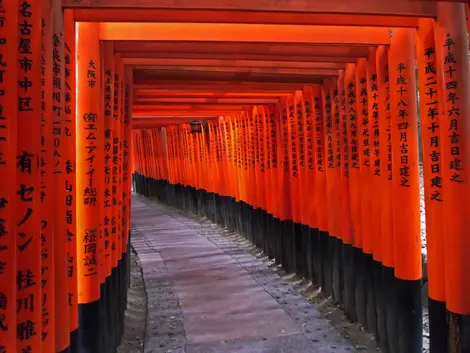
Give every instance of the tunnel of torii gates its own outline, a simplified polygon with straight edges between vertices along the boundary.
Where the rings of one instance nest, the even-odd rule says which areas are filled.
[[[307,277],[344,307],[347,317],[373,332],[382,350],[393,353],[422,352],[422,300],[423,264],[420,216],[420,168],[423,172],[431,353],[470,352],[470,122],[470,80],[466,4],[452,1],[374,0],[186,0],[0,0],[0,352],[114,352],[122,335],[128,281],[131,185],[139,193],[205,216],[245,235],[288,271]]]

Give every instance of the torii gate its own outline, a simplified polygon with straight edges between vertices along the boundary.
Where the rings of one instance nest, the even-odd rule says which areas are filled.
[[[160,142],[154,130],[203,118],[212,122],[254,106],[284,107],[319,98],[321,122],[335,126],[334,109],[344,110],[348,123],[342,132],[350,144],[344,147],[351,163],[330,166],[324,174],[322,201],[342,199],[318,210],[324,217],[309,222],[311,228],[340,240],[344,247],[359,254],[365,287],[352,294],[346,280],[344,294],[331,283],[331,293],[345,303],[345,311],[377,335],[380,344],[391,352],[421,352],[422,342],[420,208],[419,204],[418,107],[421,113],[426,210],[431,352],[470,352],[470,266],[467,260],[470,250],[467,170],[470,165],[469,128],[463,119],[470,115],[469,84],[467,1],[291,0],[169,0],[23,1],[3,0],[1,30],[0,161],[0,302],[0,352],[103,352],[114,350],[120,335],[112,326],[121,320],[125,304],[124,287],[130,216],[131,129],[134,129],[135,162],[148,179],[158,169],[155,152],[150,148]],[[306,225],[299,205],[281,212],[285,220]],[[337,136],[324,125],[323,144]],[[361,166],[358,170],[350,169],[355,157]],[[337,158],[325,148],[324,159]],[[339,191],[347,190],[349,200],[345,199]],[[347,200],[352,208],[344,213]],[[371,285],[379,279],[384,286]]]

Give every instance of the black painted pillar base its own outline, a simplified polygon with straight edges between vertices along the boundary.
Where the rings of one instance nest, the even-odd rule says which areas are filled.
[[[388,342],[388,352],[392,353],[394,352],[398,352],[399,347],[398,342],[398,323],[397,308],[398,302],[395,293],[395,284],[394,269],[390,267],[383,266],[383,281],[384,295],[385,307],[386,323],[386,327]]]
[[[311,246],[312,260],[313,272],[311,276],[312,283],[316,286],[321,286],[323,281],[323,275],[322,262],[320,242],[320,230],[316,228],[310,228],[311,242]]]
[[[303,246],[303,241],[302,224],[295,222],[293,224],[294,229],[293,234],[294,239],[293,240],[293,252],[294,270],[297,275],[302,276],[303,272],[304,261]]]
[[[78,353],[95,353],[102,352],[101,341],[102,330],[101,323],[99,319],[100,315],[100,299],[93,302],[84,304],[79,304],[78,308],[79,316],[79,330]]]
[[[330,258],[332,269],[332,281],[333,299],[338,303],[342,303],[343,299],[343,295],[342,293],[343,289],[342,258],[342,241],[335,237],[330,237],[330,248],[329,246],[330,254]]]
[[[313,263],[312,249],[311,245],[312,241],[311,228],[305,225],[302,225],[302,239],[303,247],[304,263],[302,276],[309,281],[312,277],[313,271]]]
[[[252,211],[252,233],[253,231],[252,238],[252,244],[254,244],[259,249],[261,244],[260,239],[260,235],[261,237],[260,231],[260,227],[261,209],[259,208],[254,208],[253,206]]]
[[[269,252],[269,239],[270,235],[267,230],[268,226],[268,220],[270,215],[266,211],[262,209],[260,215],[260,222],[261,242],[261,247],[266,257]]]
[[[332,260],[330,256],[331,238],[327,232],[320,231],[320,243],[319,245],[321,254],[322,272],[322,280],[321,285],[322,291],[329,295],[333,295],[332,284],[332,269],[331,262]]]
[[[398,304],[396,308],[397,312],[398,330],[398,335],[399,343],[398,352],[422,352],[423,343],[422,336],[422,303],[421,280],[412,281],[395,278],[395,291],[396,299]]]
[[[352,322],[357,320],[355,304],[355,271],[354,252],[354,248],[349,244],[344,244],[342,249],[343,253],[343,263],[344,285],[344,302],[345,314]]]
[[[267,255],[270,260],[274,259],[275,257],[275,230],[274,225],[275,219],[272,214],[267,214],[266,223],[266,228],[267,250]]]
[[[470,315],[466,315],[458,314],[447,311],[449,331],[448,338],[449,336],[449,352],[454,353],[454,352],[463,353],[470,353]]]
[[[378,331],[377,330],[376,302],[374,286],[374,262],[372,254],[363,254],[364,260],[364,280],[366,292],[366,313],[367,317],[366,326],[367,330],[377,336]]]
[[[251,242],[253,242],[253,210],[252,206],[246,203],[244,203],[245,211],[244,216],[244,220],[246,231],[245,229],[246,238]]]
[[[283,258],[282,263],[283,267],[287,273],[291,273],[295,272],[295,247],[294,243],[295,239],[294,235],[295,231],[294,222],[290,220],[285,220],[283,223],[283,232],[282,236],[283,240]]]
[[[376,335],[376,339],[379,344],[379,346],[386,350],[388,346],[388,338],[386,326],[386,315],[384,286],[383,273],[383,266],[381,262],[374,260],[373,263],[373,283],[375,296],[376,312],[377,331]]]
[[[101,324],[102,331],[101,336],[101,345],[103,352],[109,352],[113,342],[110,336],[110,326],[109,319],[107,316],[109,310],[108,307],[109,302],[107,300],[108,296],[108,292],[106,286],[106,281],[100,285],[100,299],[99,304],[100,302],[99,320]]]
[[[273,221],[274,246],[274,254],[275,264],[278,265],[282,265],[283,261],[283,242],[284,244],[283,237],[284,221],[282,221],[278,218],[274,218]]]
[[[358,322],[364,326],[368,325],[367,324],[367,307],[366,284],[366,279],[367,277],[365,265],[365,254],[363,253],[361,248],[353,248],[353,253],[355,268],[354,266],[355,290],[355,299],[356,317]],[[393,269],[392,274],[393,276]]]
[[[234,231],[236,230],[236,226],[238,215],[238,204],[235,198],[230,197],[229,199],[229,203],[230,207],[228,214],[229,225],[228,227],[230,231]]]
[[[115,321],[116,339],[118,341],[120,341],[121,333],[122,327],[121,329],[121,324],[123,321],[123,312],[121,311],[122,295],[122,258],[118,260],[118,264],[116,268],[116,292],[114,293],[115,297],[115,309],[117,313],[117,320]]]
[[[79,353],[79,330],[77,329],[71,332],[70,333],[70,353]]]
[[[447,322],[447,313],[446,306],[445,302],[441,301],[433,300],[432,298],[428,298],[429,327],[430,343],[430,353],[446,352],[449,344],[448,336],[449,332]]]
[[[246,237],[246,235],[244,232],[244,204],[240,199],[237,203],[237,210],[236,229],[237,233],[242,235]]]

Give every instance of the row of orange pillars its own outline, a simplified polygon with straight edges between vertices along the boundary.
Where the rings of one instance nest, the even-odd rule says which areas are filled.
[[[75,23],[69,13],[64,16],[60,1],[2,0],[0,4],[0,339],[0,353],[88,352],[92,353],[115,352],[123,332],[129,274],[130,193],[131,179],[129,144],[131,133],[129,98],[129,81],[122,63],[109,56],[105,63],[101,63],[99,40],[88,42],[94,34],[84,29],[77,41]]]
[[[75,23],[70,11],[63,12],[60,1],[2,0],[0,8],[0,352],[114,352],[121,336],[128,283],[131,173],[133,169],[136,190],[208,216],[248,236],[288,269],[310,276],[317,285],[343,303],[350,318],[364,324],[390,352],[420,352],[422,344],[421,325],[422,312],[421,299],[422,265],[420,244],[417,109],[420,108],[425,191],[431,351],[438,352],[469,352],[470,281],[466,256],[470,248],[468,232],[468,142],[469,86],[468,39],[462,6],[443,6],[438,21],[419,27],[417,38],[414,29],[394,30],[390,46],[380,47],[341,74],[338,81],[327,80],[321,85],[311,85],[274,105],[257,107],[213,120],[201,134],[187,134],[187,125],[138,130],[131,139],[133,75],[113,49],[101,42],[96,23]],[[418,78],[414,77],[415,58],[418,62]],[[415,93],[419,85],[419,102]]]
[[[441,12],[437,25],[421,25],[418,30],[397,29],[393,31],[390,46],[380,46],[367,58],[346,66],[337,79],[309,85],[271,105],[259,105],[209,120],[200,124],[179,124],[133,130],[134,186],[137,192],[203,216],[243,234],[288,271],[303,275],[343,305],[347,316],[372,331],[384,351],[395,353],[417,353],[423,350],[423,316],[422,295],[423,271],[420,208],[420,169],[422,165],[426,217],[427,273],[429,289],[430,352],[470,352],[470,254],[469,213],[470,123],[470,75],[466,21],[463,11]],[[418,155],[422,148],[422,164]]]

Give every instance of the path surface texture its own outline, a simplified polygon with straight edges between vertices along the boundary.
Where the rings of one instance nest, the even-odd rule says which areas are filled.
[[[274,353],[281,352],[292,353],[347,352],[355,351],[320,313],[303,297],[295,292],[287,282],[256,258],[221,235],[220,230],[216,231],[216,226],[202,225],[174,209],[139,196],[134,196],[132,211],[134,229],[132,243],[141,263],[147,295],[148,309],[144,352],[226,353],[231,352],[243,353],[256,352]]]

